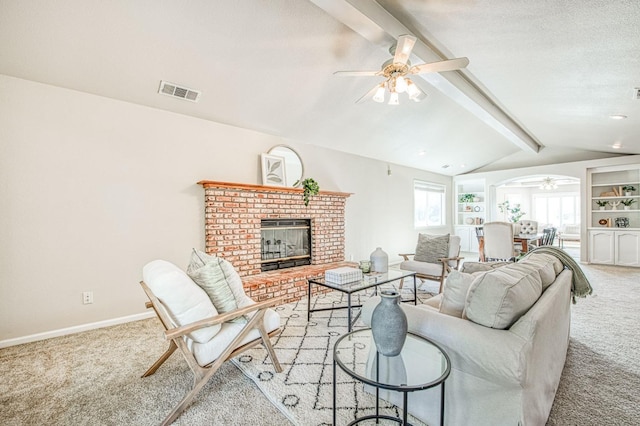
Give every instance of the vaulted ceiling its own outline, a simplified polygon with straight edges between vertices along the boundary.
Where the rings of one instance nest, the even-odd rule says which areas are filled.
[[[550,2],[519,0],[264,0],[161,2],[154,0],[105,1],[95,0],[0,0],[0,73],[272,134],[293,142],[311,144],[449,175],[640,153],[640,100],[634,99],[634,88],[640,88],[640,4],[635,0],[573,0]],[[471,61],[467,69],[426,75],[413,79],[428,96],[418,104],[401,97],[400,106],[357,100],[383,79],[379,77],[335,77],[337,70],[376,70],[390,57],[389,48],[402,33],[418,37],[411,59],[412,64],[465,56]],[[157,94],[161,79],[203,92],[197,104]],[[609,118],[617,113],[628,117],[620,121]]]

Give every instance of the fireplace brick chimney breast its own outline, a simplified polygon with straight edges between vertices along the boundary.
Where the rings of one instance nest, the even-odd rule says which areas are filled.
[[[288,301],[297,300],[306,295],[306,278],[322,276],[325,270],[344,264],[345,254],[345,217],[346,199],[352,194],[322,191],[311,199],[309,206],[305,206],[302,199],[302,189],[263,186],[209,181],[200,181],[205,191],[205,249],[207,253],[222,257],[231,262],[243,279],[245,290],[250,297],[259,300],[285,295]],[[261,273],[261,219],[283,219],[311,219],[312,253],[311,265],[279,271]]]

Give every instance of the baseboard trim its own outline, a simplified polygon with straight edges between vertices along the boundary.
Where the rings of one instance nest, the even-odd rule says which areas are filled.
[[[142,313],[91,323],[55,330],[4,340],[0,340],[0,349],[8,347],[47,339],[87,331],[140,320],[154,317],[156,312],[150,311]]]

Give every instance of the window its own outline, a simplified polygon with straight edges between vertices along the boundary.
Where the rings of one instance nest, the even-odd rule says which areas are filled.
[[[553,224],[556,228],[566,224],[580,224],[580,198],[578,193],[567,193],[561,194],[555,193],[550,195],[542,194],[533,194],[534,206],[534,215],[540,224]]]
[[[445,186],[438,184],[415,180],[414,183],[414,226],[417,228],[441,226],[446,225],[445,213]]]

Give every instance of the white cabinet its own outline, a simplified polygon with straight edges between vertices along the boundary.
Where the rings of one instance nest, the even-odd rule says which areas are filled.
[[[467,226],[456,226],[453,233],[461,238],[461,251],[466,252],[479,252],[479,247],[475,229],[475,227]]]
[[[615,264],[623,266],[640,266],[640,231],[615,231]]]
[[[640,231],[625,231],[621,230],[617,231],[609,230],[589,230],[589,263],[606,264],[625,266],[640,266]]]
[[[640,266],[640,165],[634,164],[589,169],[587,174],[588,178],[587,192],[588,202],[587,218],[589,231],[588,252],[588,258],[591,263],[609,264],[625,266]]]
[[[589,263],[608,264],[614,264],[615,258],[614,232],[610,231],[601,231],[595,230],[593,231],[589,231],[589,245],[590,249],[589,254]]]

